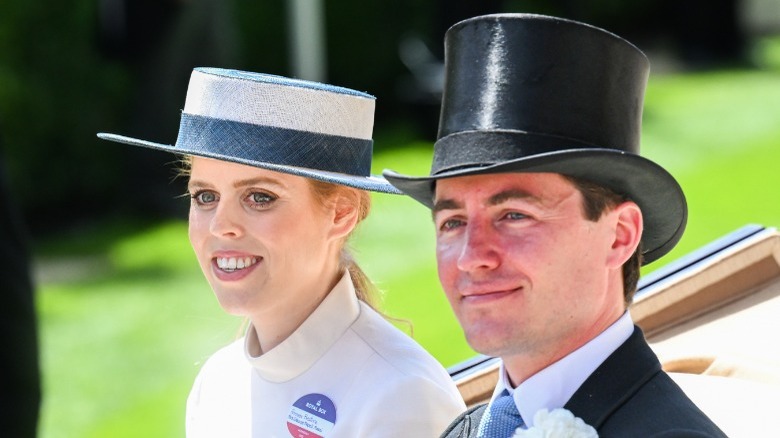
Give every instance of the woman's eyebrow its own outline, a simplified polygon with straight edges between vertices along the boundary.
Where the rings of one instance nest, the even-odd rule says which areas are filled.
[[[249,178],[235,181],[233,184],[234,188],[239,188],[261,184],[268,184],[273,185],[284,188],[287,187],[278,180],[274,178],[266,177],[252,177],[254,178]]]
[[[282,187],[287,187],[277,179],[266,177],[255,177],[234,181],[232,185],[235,188],[241,188],[259,184],[267,184]],[[188,184],[188,189],[212,188],[215,186],[205,181],[191,179]]]
[[[188,183],[188,190],[207,188],[213,187],[209,184],[205,182],[191,179]]]

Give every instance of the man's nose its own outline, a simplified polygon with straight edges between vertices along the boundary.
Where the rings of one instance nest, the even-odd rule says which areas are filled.
[[[458,260],[458,268],[462,271],[470,272],[482,270],[489,270],[494,269],[500,265],[500,254],[497,248],[497,242],[489,224],[469,222],[465,231],[463,245]]]

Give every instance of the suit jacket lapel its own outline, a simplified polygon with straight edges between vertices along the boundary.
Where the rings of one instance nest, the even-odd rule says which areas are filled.
[[[451,423],[447,430],[446,429],[439,438],[461,438],[476,437],[480,421],[487,406],[487,403],[470,408]]]
[[[661,371],[661,365],[656,356],[647,343],[640,328],[635,326],[633,334],[600,366],[591,375],[575,393],[564,407],[593,427],[599,429],[609,416],[642,387],[648,380]]]

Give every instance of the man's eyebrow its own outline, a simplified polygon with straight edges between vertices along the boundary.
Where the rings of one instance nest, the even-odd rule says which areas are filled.
[[[535,203],[542,203],[541,198],[521,189],[508,189],[495,194],[490,197],[485,204],[487,206],[495,206],[511,200],[526,200]],[[443,199],[435,202],[432,211],[432,216],[443,210],[457,209],[462,208],[462,204],[453,199]]]
[[[451,199],[443,199],[435,202],[432,209],[432,214],[434,215],[439,212],[443,210],[456,209],[461,207],[461,204]]]
[[[510,189],[498,193],[492,196],[488,200],[487,205],[493,206],[498,205],[511,200],[519,200],[517,199],[527,200],[536,203],[541,203],[541,199],[538,197],[526,191],[518,189]]]

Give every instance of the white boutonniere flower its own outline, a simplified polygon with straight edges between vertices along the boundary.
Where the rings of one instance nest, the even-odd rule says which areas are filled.
[[[597,438],[598,434],[594,428],[586,423],[580,418],[576,417],[569,411],[565,409],[555,409],[550,412],[546,409],[540,409],[534,416],[534,426],[528,429],[524,429],[518,428],[512,438]]]

